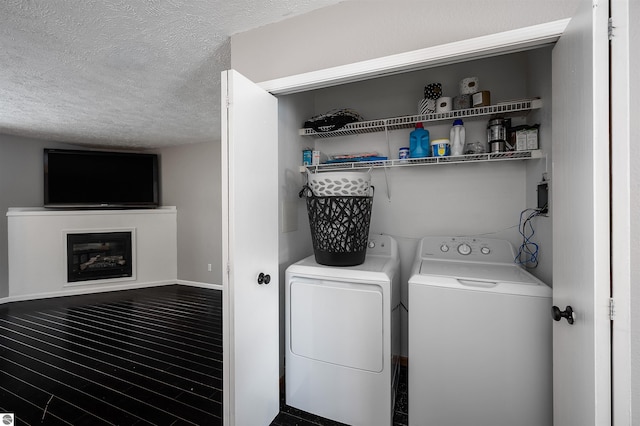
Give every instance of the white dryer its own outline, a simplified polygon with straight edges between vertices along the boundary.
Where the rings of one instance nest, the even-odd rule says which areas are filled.
[[[399,371],[398,361],[400,348],[400,297],[398,248],[395,239],[385,235],[371,235],[364,264],[347,267],[332,267],[318,264],[312,255],[290,266],[286,272],[286,339],[285,373],[286,379],[286,404],[331,420],[353,425],[373,426],[378,425],[388,426],[392,423],[395,394]]]
[[[552,426],[552,346],[551,289],[514,262],[515,254],[513,247],[508,241],[492,239],[441,237],[426,237],[420,242],[408,285],[409,321],[408,413],[410,426]]]

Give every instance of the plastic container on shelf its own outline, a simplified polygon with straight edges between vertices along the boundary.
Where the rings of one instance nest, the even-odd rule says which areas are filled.
[[[422,122],[417,122],[415,128],[410,134],[410,158],[417,158],[428,157],[430,154],[430,142],[429,131],[424,128]]]
[[[402,147],[399,149],[399,153],[398,156],[399,160],[404,161],[408,159],[410,155],[410,151],[409,147]]]
[[[432,156],[437,157],[442,157],[450,155],[450,143],[449,139],[436,139],[431,142]]]
[[[450,133],[451,155],[454,156],[459,156],[464,154],[465,140],[465,130],[463,122],[461,119],[456,119],[453,123]]]

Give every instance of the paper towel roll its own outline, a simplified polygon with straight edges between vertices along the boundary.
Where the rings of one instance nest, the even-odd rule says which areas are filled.
[[[428,114],[435,113],[436,111],[436,100],[432,99],[423,99],[419,101],[419,114],[423,115]]]
[[[460,81],[459,86],[459,94],[471,94],[475,93],[479,91],[479,81],[478,77],[468,77]]]
[[[436,111],[437,113],[446,112],[450,112],[452,109],[452,98],[450,97],[440,97],[440,98],[436,100]]]

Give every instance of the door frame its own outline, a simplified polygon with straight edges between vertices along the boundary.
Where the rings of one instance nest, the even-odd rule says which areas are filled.
[[[632,377],[631,373],[632,357],[631,284],[634,278],[638,279],[638,271],[633,272],[631,260],[639,256],[638,237],[632,237],[633,223],[639,223],[632,216],[634,205],[638,206],[639,195],[632,190],[633,186],[638,184],[638,176],[632,172],[633,156],[638,154],[632,150],[632,109],[635,101],[635,112],[638,112],[638,100],[631,93],[631,67],[630,60],[633,42],[637,44],[639,40],[630,40],[630,22],[635,22],[631,16],[632,11],[629,0],[611,0],[612,35],[610,39],[611,113],[611,168],[611,270],[613,309],[612,348],[612,407],[613,425],[632,425]],[[636,7],[635,14],[640,11]]]

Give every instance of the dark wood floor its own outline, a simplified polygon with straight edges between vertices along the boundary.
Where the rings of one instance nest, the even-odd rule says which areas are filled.
[[[15,413],[17,424],[61,424],[84,425],[115,424],[125,425],[222,424],[222,318],[220,291],[175,285],[155,288],[12,303],[0,307],[0,412]]]
[[[0,413],[15,413],[16,425],[97,425],[106,424],[129,425],[222,425],[222,303],[220,291],[187,286],[173,285],[160,287],[12,303],[0,305]],[[280,414],[273,420],[272,426],[331,426],[339,424],[287,406],[283,400]],[[407,425],[406,368],[402,374],[396,407],[394,426]]]

